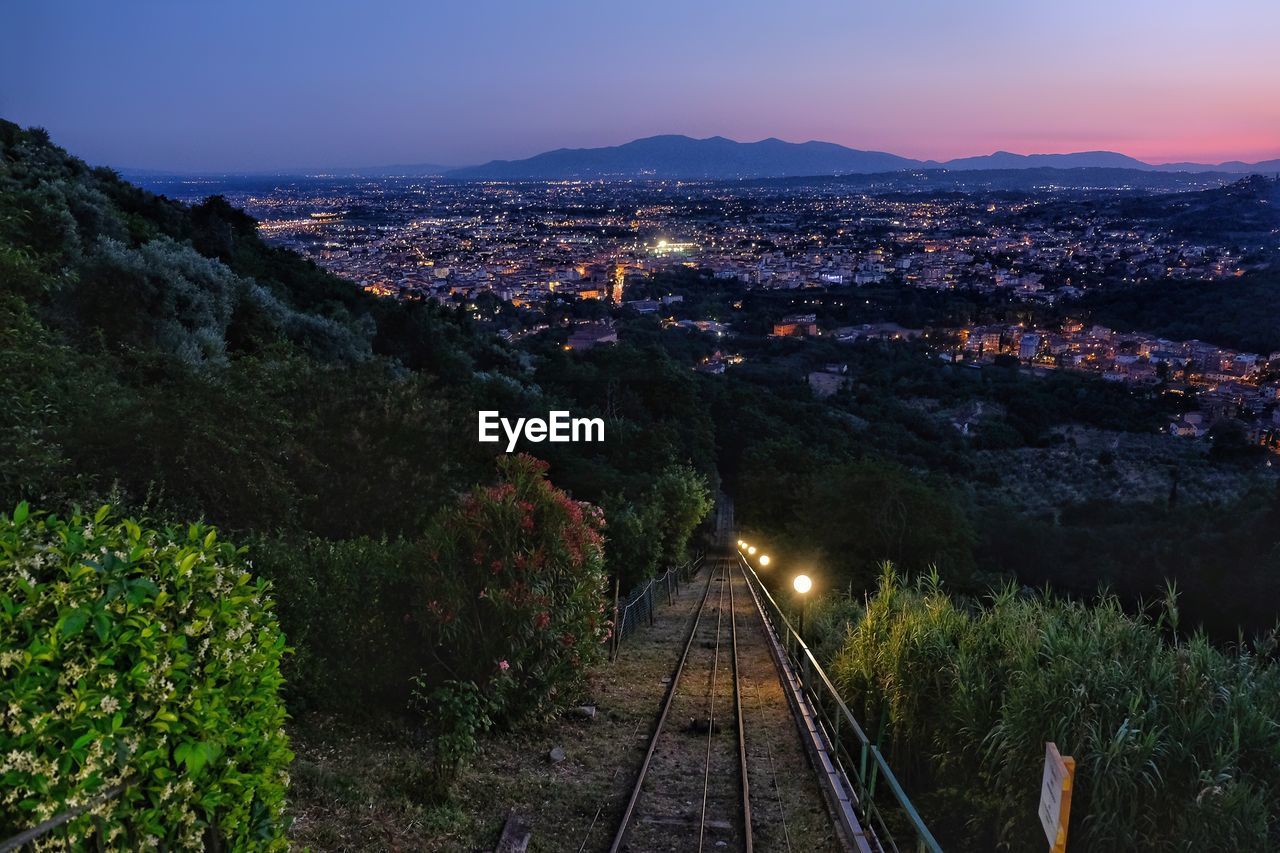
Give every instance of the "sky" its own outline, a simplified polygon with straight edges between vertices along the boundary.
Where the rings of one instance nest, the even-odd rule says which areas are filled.
[[[426,163],[461,165],[526,157],[552,148],[610,145],[661,133],[798,141],[816,139],[921,158],[943,159],[1008,150],[1026,154],[1112,149],[1153,162],[1280,158],[1280,3],[1275,0],[974,0],[730,0],[467,0],[341,0],[221,0],[214,2],[63,0],[7,0],[0,24],[0,118],[47,128],[57,142],[93,164],[181,171],[257,171]]]

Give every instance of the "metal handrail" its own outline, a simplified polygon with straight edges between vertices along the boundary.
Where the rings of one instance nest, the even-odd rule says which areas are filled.
[[[942,853],[942,849],[927,827],[889,766],[877,744],[872,742],[802,638],[796,631],[748,561],[739,553],[740,561],[748,577],[767,603],[765,617],[774,633],[781,638],[784,652],[794,668],[799,671],[802,689],[820,718],[826,739],[834,751],[840,773],[849,785],[856,806],[875,828],[882,847],[896,851],[900,849],[876,801],[877,784],[881,781],[886,785],[900,813],[905,816],[914,836],[916,851]],[[852,733],[858,753],[857,758],[845,743],[846,733]]]

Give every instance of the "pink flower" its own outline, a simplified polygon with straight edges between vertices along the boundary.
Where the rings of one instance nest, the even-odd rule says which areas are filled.
[[[507,660],[503,659],[498,662],[498,668],[502,671],[507,671],[510,666]]]

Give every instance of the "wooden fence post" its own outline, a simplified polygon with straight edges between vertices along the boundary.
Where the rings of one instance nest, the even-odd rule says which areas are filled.
[[[617,652],[621,637],[621,625],[619,619],[619,592],[620,578],[615,576],[614,604],[613,605],[613,633],[609,659],[612,661],[616,659]]]

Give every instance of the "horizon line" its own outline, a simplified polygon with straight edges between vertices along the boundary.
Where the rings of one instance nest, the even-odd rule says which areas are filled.
[[[170,168],[159,166],[120,165],[102,164],[126,174],[151,174],[173,177],[299,175],[315,175],[326,173],[341,175],[377,169],[436,167],[443,173],[479,167],[493,163],[515,163],[560,151],[585,151],[623,147],[636,142],[668,137],[686,139],[697,142],[724,140],[741,145],[751,145],[772,141],[792,145],[820,144],[836,146],[851,151],[886,154],[918,162],[922,165],[944,166],[957,161],[1007,154],[1020,157],[1109,154],[1127,157],[1147,166],[1156,168],[1183,165],[1216,167],[1233,164],[1255,165],[1280,158],[1280,152],[1251,162],[1240,155],[1224,160],[1207,161],[1185,158],[1156,161],[1143,159],[1115,149],[1097,148],[1056,151],[1035,151],[1025,152],[999,147],[985,153],[963,154],[944,159],[919,157],[876,148],[863,148],[823,139],[808,139],[798,142],[773,135],[752,140],[742,140],[719,134],[701,137],[683,133],[656,133],[606,145],[582,146],[563,145],[542,150],[530,155],[491,159],[486,161],[456,164],[436,162],[429,158],[414,162],[377,163],[357,166],[317,165],[307,166],[208,168]]]

